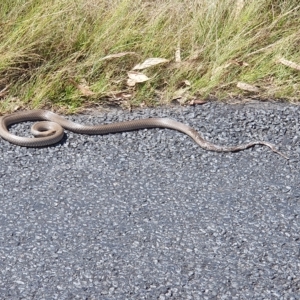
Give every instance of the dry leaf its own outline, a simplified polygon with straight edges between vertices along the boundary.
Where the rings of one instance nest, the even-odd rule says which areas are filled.
[[[122,52],[120,53],[112,54],[104,57],[100,59],[101,61],[104,60],[109,60],[111,59],[123,57],[127,55],[138,55],[134,52]]]
[[[191,100],[189,104],[190,105],[201,105],[207,103],[207,101],[201,100]]]
[[[278,61],[282,64],[296,70],[300,71],[300,65],[294,62],[287,60],[283,58],[280,58]]]
[[[181,62],[181,50],[179,46],[178,47],[175,52],[175,62],[177,63]]]
[[[136,83],[135,81],[131,79],[127,79],[127,83],[126,81],[127,86],[132,87],[133,87],[137,84]]]
[[[237,85],[238,88],[249,92],[259,93],[260,91],[257,87],[243,82],[238,82]]]
[[[149,80],[150,78],[148,77],[144,74],[140,72],[132,71],[131,71],[127,73],[129,78],[127,81],[127,85],[131,87],[135,86],[137,82],[138,83],[141,83]]]
[[[132,98],[132,94],[128,93],[124,93],[126,92],[118,94],[115,96],[122,99],[128,99]]]
[[[142,70],[156,65],[169,62],[169,60],[162,58],[150,58],[148,59],[147,59],[141,64],[136,65],[133,69],[134,70]]]
[[[191,86],[191,82],[188,80],[184,80],[183,83],[185,86]]]

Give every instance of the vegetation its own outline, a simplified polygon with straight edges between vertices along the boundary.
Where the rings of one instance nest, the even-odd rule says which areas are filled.
[[[0,112],[11,111],[17,107],[62,109],[66,112],[73,112],[84,107],[106,104],[121,105],[126,107],[159,105],[177,99],[182,103],[210,98],[216,98],[223,100],[247,95],[262,98],[285,99],[297,102],[300,98],[299,72],[300,68],[300,6],[298,0],[195,0],[191,1],[173,0],[38,0],[0,0]],[[150,60],[150,66],[132,71],[135,66],[142,63],[149,58],[162,58],[161,63],[157,64]]]

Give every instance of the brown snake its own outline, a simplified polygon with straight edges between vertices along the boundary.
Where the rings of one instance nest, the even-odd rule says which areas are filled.
[[[256,145],[264,145],[268,147],[274,152],[287,159],[289,158],[277,150],[273,144],[263,141],[256,141],[235,146],[222,146],[216,145],[207,141],[194,129],[182,123],[166,118],[151,118],[101,125],[92,126],[75,123],[49,111],[43,110],[33,110],[29,111],[19,112],[13,114],[0,117],[0,136],[4,139],[16,145],[28,147],[39,147],[54,144],[61,140],[64,134],[64,128],[73,132],[81,134],[95,135],[129,131],[148,128],[167,128],[179,131],[184,133],[191,137],[199,146],[206,150],[221,152],[233,152],[243,150]],[[8,127],[13,124],[28,121],[44,121],[35,123],[30,130],[36,138],[20,137],[9,132]]]

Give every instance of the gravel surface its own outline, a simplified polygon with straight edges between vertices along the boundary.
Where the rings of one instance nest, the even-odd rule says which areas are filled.
[[[67,117],[78,122],[88,124],[104,123],[155,116],[172,118],[190,125],[202,133],[209,140],[219,144],[235,144],[260,139],[269,141],[279,146],[280,150],[289,156],[289,161],[262,146],[235,153],[219,153],[206,151],[198,147],[188,136],[168,129],[155,129],[101,136],[87,136],[66,132],[66,139],[56,146],[34,149],[20,148],[0,139],[0,299],[239,299],[300,299],[300,127],[300,106],[285,104],[257,103],[242,105],[231,105],[209,103],[201,106],[148,109],[130,113],[117,110],[101,113]],[[29,123],[12,126],[11,130],[22,135],[29,127]]]

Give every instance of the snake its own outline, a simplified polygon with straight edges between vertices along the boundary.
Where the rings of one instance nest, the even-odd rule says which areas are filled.
[[[247,143],[234,146],[226,146],[213,144],[202,137],[201,134],[191,127],[182,123],[169,118],[151,118],[97,125],[84,125],[73,122],[57,114],[47,110],[37,109],[17,112],[8,115],[0,116],[0,136],[4,139],[13,144],[26,147],[40,147],[52,145],[57,143],[64,137],[64,129],[80,134],[95,135],[99,135],[144,129],[157,128],[166,128],[182,132],[190,137],[202,148],[206,150],[220,152],[234,152],[243,150],[258,145],[264,145],[268,147],[274,152],[288,159],[288,157],[276,149],[275,145],[265,141],[254,141]],[[21,137],[9,132],[9,127],[14,124],[27,121],[38,121],[31,126],[31,132],[34,137]]]

